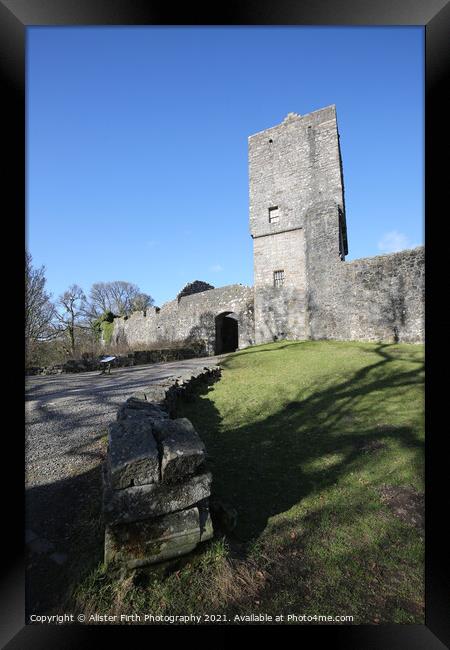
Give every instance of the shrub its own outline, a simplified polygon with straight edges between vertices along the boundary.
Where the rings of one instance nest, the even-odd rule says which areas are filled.
[[[196,280],[196,281],[189,283],[178,293],[177,297],[178,301],[183,297],[197,293],[209,290],[214,289],[214,286],[208,283],[201,281]]]
[[[105,320],[101,322],[102,336],[103,340],[107,346],[111,343],[114,325],[113,321],[109,321]]]

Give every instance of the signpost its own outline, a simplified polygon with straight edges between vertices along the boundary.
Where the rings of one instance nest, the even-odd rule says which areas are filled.
[[[116,356],[107,356],[100,360],[100,363],[103,364],[102,367],[100,374],[106,374],[106,370],[110,375],[111,364],[116,358]]]

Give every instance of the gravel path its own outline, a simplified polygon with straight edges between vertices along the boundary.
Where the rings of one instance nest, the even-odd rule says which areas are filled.
[[[98,371],[86,373],[31,377],[26,380],[26,485],[33,486],[47,484],[73,475],[98,463],[101,455],[100,439],[105,435],[107,424],[115,419],[116,412],[121,403],[134,392],[157,381],[181,374],[195,368],[215,365],[221,357],[208,357],[142,366],[113,369],[110,375],[100,375]]]
[[[223,356],[187,360],[112,370],[110,375],[101,375],[97,372],[26,378],[26,543],[27,547],[26,600],[27,621],[30,614],[63,613],[66,599],[72,585],[77,584],[88,571],[96,567],[103,558],[104,529],[101,510],[102,492],[101,464],[106,452],[105,437],[108,423],[115,419],[117,407],[134,392],[158,381],[183,374],[196,368],[216,365]]]

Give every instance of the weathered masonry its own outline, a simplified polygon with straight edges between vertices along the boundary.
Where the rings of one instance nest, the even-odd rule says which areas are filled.
[[[105,564],[120,568],[133,569],[170,560],[189,553],[199,544],[212,538],[213,528],[209,507],[212,477],[207,467],[206,449],[190,421],[185,418],[172,419],[171,415],[178,400],[189,394],[200,383],[210,383],[220,376],[220,367],[210,365],[182,376],[165,379],[133,395],[118,409],[116,421],[109,425],[107,458],[103,468],[103,513],[105,521]]]
[[[335,105],[301,116],[290,112],[282,123],[249,137],[250,228],[254,249],[254,287],[235,285],[206,291],[166,303],[160,308],[134,314],[128,319],[115,319],[113,340],[135,346],[162,341],[201,341],[208,353],[219,353],[279,339],[322,339],[421,342],[424,338],[424,247],[419,247],[397,253],[345,262],[348,252],[343,173]]]
[[[114,320],[113,342],[118,343],[124,342],[135,348],[146,344],[191,341],[200,342],[207,354],[227,352],[246,347],[254,343],[253,296],[253,288],[240,285],[231,285],[225,287],[208,290],[165,303],[161,308],[149,308],[146,313],[136,311],[127,319],[119,318]]]
[[[311,335],[309,324],[307,275],[308,219],[322,202],[327,202],[330,213],[334,212],[339,220],[340,237],[335,243],[335,255],[346,253],[346,232],[342,174],[337,126],[334,107],[330,107],[303,117],[290,113],[283,123],[259,133],[249,138],[250,197],[250,229],[254,246],[255,317],[255,341],[261,343],[278,338],[305,339]]]

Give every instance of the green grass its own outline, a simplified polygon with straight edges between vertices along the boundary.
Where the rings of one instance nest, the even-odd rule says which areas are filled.
[[[103,339],[106,345],[109,345],[111,342],[112,335],[114,327],[114,323],[113,322],[103,321],[101,324],[102,333]]]
[[[406,516],[398,517],[381,498],[380,488],[385,485],[409,489],[412,494],[423,492],[423,346],[329,341],[304,341],[255,346],[230,356],[224,361],[221,381],[203,390],[193,402],[180,404],[178,415],[190,418],[207,446],[215,496],[231,505],[238,512],[237,526],[230,538],[206,544],[175,572],[165,577],[155,575],[144,583],[114,581],[101,567],[78,588],[78,602],[95,602],[101,585],[108,598],[104,605],[118,612],[150,609],[154,613],[216,612],[230,615],[261,611],[271,614],[352,615],[356,624],[385,622],[423,623],[424,586],[423,531]]]

